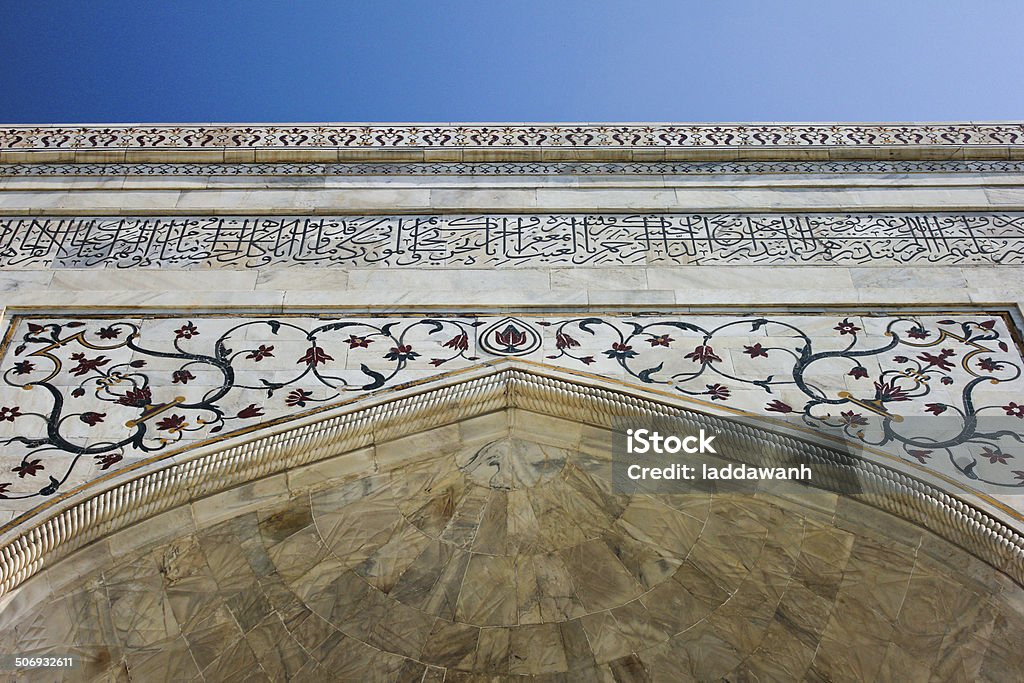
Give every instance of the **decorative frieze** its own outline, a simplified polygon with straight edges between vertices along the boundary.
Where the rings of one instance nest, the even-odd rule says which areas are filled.
[[[68,176],[346,176],[519,176],[542,175],[614,176],[621,175],[673,175],[694,176],[717,175],[820,174],[1016,173],[1024,173],[1024,161],[928,161],[906,160],[866,161],[861,160],[833,161],[680,162],[523,162],[355,163],[250,163],[246,164],[212,163],[86,163],[74,164],[30,163],[0,164],[0,177],[39,176],[55,177]]]
[[[116,268],[415,267],[484,268],[572,266],[673,265],[829,265],[922,265],[1019,264],[1024,262],[1024,213],[818,213],[782,214],[570,214],[236,217],[0,218],[0,268],[25,269],[112,267]]]
[[[0,369],[0,496],[6,509],[23,510],[127,465],[290,420],[373,394],[505,358],[517,358],[656,390],[707,409],[771,417],[847,441],[856,449],[880,449],[921,471],[932,472],[971,489],[1008,492],[1024,489],[1024,463],[1019,444],[1024,427],[1023,363],[1003,317],[988,314],[853,316],[831,315],[690,315],[668,313],[637,316],[578,315],[454,316],[424,314],[383,317],[276,316],[260,317],[209,315],[134,317],[95,315],[76,317],[13,316]]]
[[[977,145],[1024,145],[1024,123],[851,124],[776,123],[772,124],[680,124],[409,124],[359,125],[346,124],[274,125],[202,125],[0,126],[0,149],[140,149],[279,148],[475,148],[571,147],[594,148],[745,148],[841,146],[875,146],[898,147],[932,145],[955,147]]]

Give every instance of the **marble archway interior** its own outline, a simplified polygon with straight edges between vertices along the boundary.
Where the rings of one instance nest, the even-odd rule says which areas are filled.
[[[813,494],[797,499],[702,493],[631,496],[612,492],[604,461],[585,452],[540,443],[513,429],[503,435],[479,434],[456,445],[425,438],[405,441],[416,453],[398,466],[335,479],[304,495],[253,508],[204,528],[164,529],[165,537],[112,559],[86,548],[22,586],[28,596],[38,580],[61,586],[49,599],[28,605],[0,633],[2,650],[39,653],[71,650],[84,658],[74,680],[322,680],[385,681],[572,680],[584,681],[726,680],[1014,680],[1024,664],[1024,590],[998,572],[920,528],[847,498],[839,506],[817,505]],[[108,547],[138,530],[129,527],[104,542]]]

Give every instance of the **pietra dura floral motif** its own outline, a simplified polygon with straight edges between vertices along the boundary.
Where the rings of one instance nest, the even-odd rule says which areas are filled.
[[[386,388],[504,356],[522,358],[643,385],[754,414],[799,420],[803,425],[840,433],[851,441],[877,447],[972,486],[989,485],[1006,493],[1024,487],[1024,384],[1021,359],[1002,317],[987,314],[878,316],[806,315],[735,316],[668,313],[631,316],[455,316],[242,318],[225,316],[149,317],[14,318],[0,369],[0,497],[18,509],[135,461],[176,450],[197,441],[253,428]]]

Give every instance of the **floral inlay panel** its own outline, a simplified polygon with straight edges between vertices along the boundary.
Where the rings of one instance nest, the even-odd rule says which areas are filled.
[[[6,509],[23,510],[103,474],[144,459],[170,454],[198,442],[249,431],[375,392],[502,357],[520,358],[654,388],[706,404],[751,414],[783,418],[877,448],[968,485],[1010,493],[1024,487],[1024,386],[1021,357],[1000,315],[690,315],[667,313],[636,316],[577,315],[334,317],[237,317],[196,314],[179,317],[12,317],[0,370],[0,496]]]
[[[87,218],[0,218],[0,268],[13,269],[112,267],[134,268],[399,267],[499,268],[520,267],[656,265],[831,265],[914,265],[1024,264],[1024,213],[1001,213],[635,214],[420,215],[227,217],[215,216]]]

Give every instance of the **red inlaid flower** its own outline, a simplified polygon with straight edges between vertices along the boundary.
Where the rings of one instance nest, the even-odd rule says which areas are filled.
[[[13,370],[15,375],[23,375],[28,374],[35,368],[34,364],[29,361],[25,360],[14,364]]]
[[[20,406],[14,406],[12,407],[0,407],[0,421],[8,421],[12,422],[17,418],[23,415],[20,410]]]
[[[254,404],[250,404],[237,413],[237,418],[250,418],[262,416],[264,414],[262,408]]]
[[[698,363],[705,364],[722,360],[719,356],[715,354],[714,350],[711,346],[705,345],[699,345],[690,353],[685,355],[684,357]]]
[[[559,332],[556,336],[556,348],[559,349],[571,348],[580,346],[580,343],[568,334]],[[655,344],[652,340],[652,346]]]
[[[876,399],[884,402],[891,401],[907,401],[911,398],[904,389],[898,386],[895,380],[891,380],[886,382],[875,382],[874,386],[876,393]]]
[[[179,433],[189,426],[184,416],[173,414],[172,415],[157,422],[157,429],[170,432],[171,433]]]
[[[979,360],[978,365],[982,370],[989,372],[994,372],[1002,369],[1002,364],[989,357],[986,357]]]
[[[495,333],[495,339],[499,345],[506,347],[506,350],[511,351],[525,344],[528,340],[526,332],[519,330],[514,326],[510,324],[503,330]]]
[[[31,461],[25,460],[20,464],[10,470],[19,474],[19,478],[23,478],[26,476],[36,476],[37,472],[45,469],[39,458]]]
[[[468,350],[468,338],[467,334],[463,332],[455,336],[443,344],[443,347],[455,349],[460,351],[464,351]]]
[[[833,328],[841,334],[839,335],[845,335],[847,334],[854,335],[862,329],[850,322],[848,318],[844,318],[844,320],[839,323]]]
[[[859,413],[852,411],[842,411],[841,416],[843,423],[847,426],[862,426],[868,424],[868,420]]]
[[[402,344],[391,348],[388,353],[384,355],[384,358],[389,360],[396,361],[411,360],[417,358],[420,354],[412,350],[412,346],[407,344]]]
[[[928,459],[930,458],[932,452],[928,450],[924,450],[908,449],[907,452],[909,455],[915,458],[922,464],[926,464]]]
[[[72,353],[71,358],[79,363],[69,371],[76,376],[84,376],[88,371],[97,370],[101,367],[108,364],[111,360],[102,355],[92,359],[87,358],[84,353]]]
[[[304,407],[307,401],[312,398],[312,392],[302,389],[293,389],[287,396],[285,400],[285,405],[293,407]]]
[[[172,383],[177,384],[187,384],[191,380],[197,379],[189,370],[177,370],[172,373]]]
[[[950,349],[942,349],[937,356],[928,352],[924,352],[918,356],[918,359],[927,362],[927,367],[937,367],[943,370],[948,370],[954,368],[954,363],[946,359],[956,355],[954,350]]]
[[[134,407],[146,407],[152,402],[151,391],[148,387],[139,387],[128,391],[118,399],[118,404]]]
[[[1015,402],[1009,402],[1008,404],[1002,407],[1008,416],[1011,416],[1024,419],[1024,406]]]
[[[257,362],[259,362],[268,357],[273,357],[274,345],[260,345],[257,349],[251,350],[245,358]]]
[[[1012,458],[1015,456],[1002,452],[998,447],[992,448],[983,445],[982,449],[981,456],[989,459],[990,464],[1007,464],[1007,460]]]
[[[632,346],[622,343],[616,342],[612,344],[612,348],[603,352],[607,356],[612,359],[617,359],[622,360],[635,357],[637,352],[633,350]]]
[[[710,385],[706,385],[707,391],[704,393],[709,396],[713,400],[726,400],[730,397],[730,392],[729,388],[721,384],[716,384]]]
[[[745,344],[743,352],[751,358],[768,357],[768,349],[765,349],[760,343],[756,343],[748,346]]]
[[[369,338],[355,335],[350,335],[350,337],[344,341],[349,344],[349,348],[367,348],[374,340]]]
[[[298,359],[297,364],[305,363],[311,367],[334,360],[332,356],[328,355],[322,348],[314,345],[309,348],[303,356]]]
[[[190,339],[200,334],[196,326],[190,321],[175,331],[176,339]]]
[[[115,453],[107,453],[109,454],[95,455],[94,457],[102,470],[108,470],[110,467],[123,459],[122,455]]]

